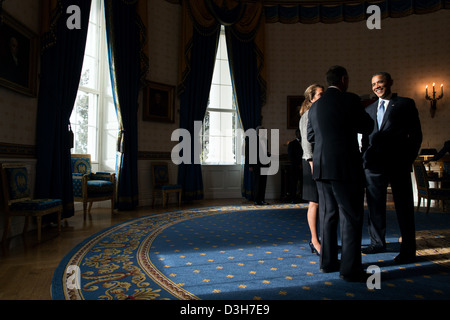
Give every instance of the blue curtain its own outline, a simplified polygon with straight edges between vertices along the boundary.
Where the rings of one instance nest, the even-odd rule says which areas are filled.
[[[258,56],[262,55],[252,38],[248,39],[249,35],[240,34],[231,26],[226,28],[226,34],[228,53],[234,91],[238,104],[238,112],[244,131],[250,129],[254,129],[261,124],[261,110],[264,99],[264,92],[265,83],[260,76],[260,71],[258,67]],[[252,201],[253,180],[252,174],[249,170],[248,157],[246,157],[242,185],[242,196]]]
[[[183,185],[183,200],[186,201],[203,199],[203,182],[202,177],[201,164],[195,163],[195,158],[199,156],[194,154],[194,137],[199,134],[194,132],[194,121],[203,121],[208,102],[213,73],[220,30],[220,25],[216,24],[207,30],[199,31],[200,27],[193,28],[192,40],[189,49],[191,51],[189,72],[183,83],[183,92],[180,96],[180,128],[188,130],[191,136],[191,163],[181,163],[178,167],[178,184]]]
[[[181,60],[180,107],[180,127],[188,130],[194,138],[194,121],[202,121],[207,107],[213,71],[220,28],[220,24],[225,24],[228,50],[236,99],[238,103],[238,109],[244,129],[254,128],[261,123],[261,108],[265,101],[265,83],[263,75],[264,63],[264,56],[262,51],[264,38],[263,27],[263,9],[262,2],[246,3],[236,1],[232,2],[217,0],[192,1],[186,0],[183,3],[183,22],[182,47],[184,51]],[[184,200],[193,200],[203,198],[203,187],[201,165],[197,164],[180,164],[178,174],[178,183],[184,187]],[[252,179],[247,165],[244,166],[243,197],[251,197],[252,189],[251,183]]]
[[[138,204],[138,142],[137,121],[138,99],[141,73],[140,64],[142,41],[143,26],[140,20],[137,7],[137,1],[127,1],[105,0],[105,8],[108,49],[114,100],[120,126],[116,167],[116,207],[120,210],[127,210],[135,208]]]
[[[41,74],[37,113],[36,143],[37,153],[36,176],[36,197],[41,198],[57,198],[63,200],[63,219],[74,215],[70,148],[69,121],[77,93],[83,62],[89,19],[91,0],[59,0],[53,12],[50,29],[43,37],[41,60]],[[67,16],[66,11],[69,5],[76,5],[80,8],[81,18],[81,29],[68,29],[66,23]]]

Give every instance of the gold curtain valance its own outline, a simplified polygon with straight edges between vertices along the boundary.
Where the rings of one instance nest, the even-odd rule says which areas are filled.
[[[263,16],[263,6],[262,2],[245,3],[235,0],[185,0],[183,3],[183,12],[189,12],[189,18],[198,26],[202,28],[209,28],[214,27],[217,23],[232,26],[240,33],[245,34],[253,33],[259,29],[262,16]]]
[[[242,34],[249,34],[264,28],[264,24],[262,27],[260,26],[261,22],[264,17],[263,12],[263,6],[261,2],[248,4],[247,3],[245,12],[240,20],[232,26],[236,29],[235,30]]]
[[[65,9],[61,0],[41,0],[41,26],[42,50],[52,46],[56,43],[57,39],[56,32],[56,26],[60,17],[66,17],[65,13]],[[149,67],[148,29],[148,7],[147,0],[128,0],[123,2],[132,5],[137,4],[137,11],[140,18],[137,22],[139,24],[141,49],[140,57],[141,69],[141,83],[144,83]]]
[[[41,0],[41,31],[40,29],[42,51],[52,46],[56,43],[56,24],[59,18],[62,14],[62,3],[58,0]]]
[[[265,78],[265,70],[263,61],[264,53],[264,31],[265,27],[264,20],[264,8],[262,2],[245,2],[234,0],[182,0],[182,39],[180,59],[179,84],[179,94],[183,93],[183,84],[190,70],[189,64],[191,53],[193,32],[194,28],[201,34],[205,35],[215,33],[222,23],[230,28],[240,41],[254,41],[258,59],[258,68],[262,77]]]
[[[59,1],[57,0],[41,0],[41,34],[45,34],[44,33],[49,31],[51,27],[52,13],[56,8]]]

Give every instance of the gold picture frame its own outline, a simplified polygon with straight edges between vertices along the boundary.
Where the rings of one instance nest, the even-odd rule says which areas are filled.
[[[299,114],[300,108],[305,98],[302,94],[298,96],[287,96],[287,128],[290,129],[295,129],[299,128],[299,124],[300,116]]]
[[[174,100],[175,86],[166,85],[154,82],[148,82],[148,83],[144,90],[144,96],[143,119],[145,121],[165,122],[172,123],[174,122]]]
[[[0,85],[2,86],[29,96],[35,97],[37,93],[37,61],[38,39],[37,35],[6,12],[4,10],[2,14],[3,22],[0,26]]]

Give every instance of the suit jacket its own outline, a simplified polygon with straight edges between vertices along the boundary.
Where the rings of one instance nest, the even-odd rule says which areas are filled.
[[[380,129],[378,130],[377,119],[378,100],[366,108],[366,111],[374,121],[374,124],[370,134],[363,135],[362,142],[363,162],[364,168],[383,173],[390,169],[393,172],[400,170],[412,171],[412,165],[418,154],[422,141],[422,134],[420,121],[418,112],[413,99],[393,95],[386,110]]]
[[[302,163],[302,159],[303,151],[301,146],[301,142],[297,139],[293,139],[288,145],[288,156],[291,163],[295,165],[299,165]]]
[[[245,163],[249,165],[249,167],[255,169],[253,170],[258,170],[262,167],[268,167],[270,166],[270,162],[267,164],[263,164],[261,161],[260,155],[261,143],[265,143],[266,153],[267,157],[271,157],[271,153],[268,151],[269,147],[267,140],[267,139],[261,140],[264,139],[257,135],[256,140],[256,148],[254,148],[255,146],[250,147],[250,141],[249,137],[245,137]],[[255,159],[256,159],[256,163],[250,163],[250,151],[255,152],[256,152]]]
[[[373,127],[373,121],[365,111],[358,96],[352,93],[343,93],[339,89],[331,87],[326,90],[322,97],[313,104],[309,111],[308,134],[308,142],[314,143],[313,160],[313,179],[349,181],[362,181],[363,177],[362,161],[357,136],[358,133],[369,133]]]

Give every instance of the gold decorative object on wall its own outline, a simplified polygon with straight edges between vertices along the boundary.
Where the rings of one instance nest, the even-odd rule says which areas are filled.
[[[430,112],[432,119],[434,116],[436,111],[437,105],[437,101],[441,99],[443,96],[443,84],[441,84],[441,93],[437,98],[436,96],[435,83],[433,83],[432,95],[431,98],[428,94],[428,84],[426,87],[426,91],[425,98],[430,101]]]
[[[143,120],[146,121],[167,122],[172,123],[174,122],[174,97],[175,87],[168,85],[152,82],[148,82],[147,86],[144,89],[144,97],[143,116]]]

